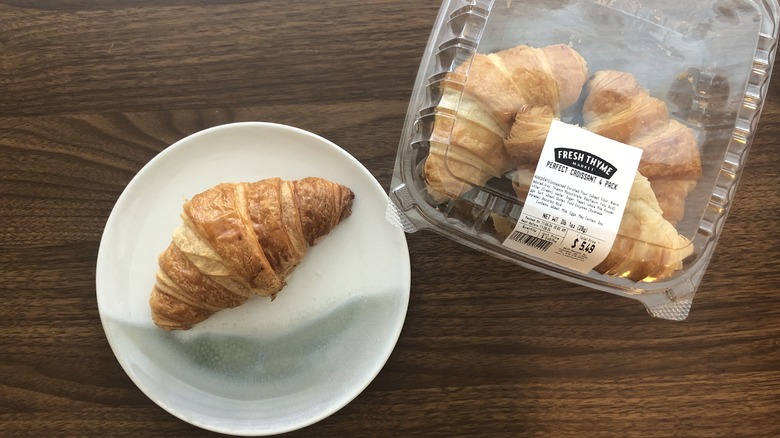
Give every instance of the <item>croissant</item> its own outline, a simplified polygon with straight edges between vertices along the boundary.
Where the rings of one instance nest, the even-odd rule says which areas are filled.
[[[628,278],[634,281],[659,281],[670,277],[683,266],[683,260],[693,253],[693,245],[687,238],[679,234],[675,227],[663,217],[659,203],[646,177],[637,172],[629,194],[621,222],[613,245],[605,259],[593,269],[597,272],[612,276]],[[534,168],[521,167],[513,175],[513,187],[521,201],[526,199],[534,173]],[[497,229],[511,229],[506,218],[493,218],[498,222]]]
[[[603,274],[628,278],[635,281],[658,281],[669,277],[682,267],[682,261],[692,253],[694,247],[689,240],[678,233],[673,223],[664,216],[661,202],[650,182],[644,175],[642,171],[654,167],[640,164],[640,168],[635,177],[616,238],[608,255],[594,270]],[[528,194],[541,151],[554,116],[550,110],[542,107],[524,107],[518,113],[507,140],[507,148],[514,147],[516,156],[523,157],[523,161],[518,163],[512,178],[513,189],[520,200],[524,201]],[[508,218],[492,214],[495,230],[505,236],[514,226]],[[667,163],[667,170],[675,167],[674,157],[662,160],[660,154],[663,149],[657,148],[649,152],[659,154],[653,163]],[[686,188],[668,188],[665,193]],[[648,136],[641,139],[648,142]],[[660,171],[655,175],[664,175]],[[648,154],[647,149],[643,156]]]
[[[611,276],[622,277],[637,281],[658,281],[670,277],[682,267],[683,260],[693,253],[693,245],[688,239],[678,233],[673,223],[665,217],[661,200],[642,171],[657,169],[656,175],[664,175],[663,171],[669,172],[676,166],[674,153],[671,158],[662,159],[661,153],[673,150],[656,147],[644,152],[643,159],[649,154],[657,154],[649,163],[641,164],[633,183],[615,240],[606,258],[594,268],[598,272]],[[506,140],[508,148],[516,148],[515,155],[522,158],[512,176],[512,186],[518,198],[524,202],[528,194],[537,164],[554,116],[550,109],[526,106],[517,113],[516,120]],[[492,215],[496,231],[505,235],[515,227],[507,217]],[[650,143],[647,135],[640,138],[640,145]],[[685,187],[670,187],[665,193],[673,193],[672,190],[685,190]],[[662,168],[659,163],[666,163],[667,169]],[[666,180],[660,179],[661,184],[667,184]]]
[[[606,275],[623,277],[636,281],[659,281],[670,277],[683,267],[683,260],[693,253],[693,244],[685,237],[679,234],[676,228],[663,217],[663,212],[648,179],[637,171],[615,240],[607,257],[593,269]]]
[[[518,110],[524,106],[549,108],[555,116],[578,100],[588,74],[585,61],[576,51],[565,45],[553,45],[538,49],[522,45],[490,54],[475,54],[469,62],[457,67],[442,83],[442,96],[438,105],[430,140],[430,150],[422,171],[430,196],[440,202],[457,198],[474,186],[484,185],[490,178],[499,177],[513,168],[516,161],[505,148],[504,141],[514,123]],[[466,78],[465,84],[458,78]]]
[[[695,136],[692,130],[675,120],[671,120],[665,102],[653,97],[638,84],[634,76],[628,73],[616,71],[598,71],[587,84],[587,95],[583,107],[583,118],[586,129],[608,138],[640,148],[644,151],[638,170],[650,181],[665,218],[674,224],[683,218],[686,198],[701,176],[701,160]]]
[[[319,178],[311,177],[294,181],[272,178],[250,183],[223,183],[196,195],[184,204],[181,216],[183,223],[174,231],[171,243],[159,257],[156,278],[149,301],[154,324],[167,330],[178,329],[187,330],[220,310],[239,306],[253,296],[274,297],[283,287],[287,278],[303,258],[309,248],[351,214],[353,192],[347,187]]]

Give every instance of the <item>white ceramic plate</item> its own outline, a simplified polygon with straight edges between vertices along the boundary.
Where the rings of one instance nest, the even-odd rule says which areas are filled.
[[[386,194],[378,182],[356,159],[331,142],[300,129],[276,124],[253,122],[222,125],[186,137],[160,153],[137,174],[119,198],[107,222],[99,250],[96,275],[97,300],[104,330],[118,361],[137,386],[154,402],[179,418],[201,428],[232,435],[270,435],[298,429],[325,418],[350,402],[370,383],[384,365],[398,339],[407,310],[410,282],[409,256],[404,233],[385,220]],[[157,257],[170,242],[184,200],[220,182],[252,181],[275,176],[291,180],[316,175],[348,186],[356,193],[352,214],[308,253],[275,300],[256,298],[237,308],[223,311],[188,331],[165,332],[152,324],[148,301],[157,268]]]

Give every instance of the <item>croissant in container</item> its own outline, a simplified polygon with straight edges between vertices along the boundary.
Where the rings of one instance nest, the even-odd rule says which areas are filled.
[[[607,275],[623,277],[636,281],[659,281],[670,277],[683,267],[683,260],[693,253],[693,244],[685,237],[679,234],[676,228],[664,218],[661,208],[648,180],[637,171],[614,243],[607,257],[593,269]]]
[[[664,218],[658,201],[646,177],[637,171],[634,179],[615,240],[607,256],[594,269],[598,272],[610,276],[627,278],[634,281],[659,281],[669,278],[683,267],[683,260],[693,253],[693,244],[685,237],[679,234],[674,225]],[[513,175],[513,187],[519,199],[524,201],[528,194],[533,177],[535,167],[528,166],[518,168]],[[506,223],[509,219],[495,216],[496,230],[507,236],[514,225]]]
[[[595,267],[596,271],[607,275],[628,278],[635,281],[658,281],[669,277],[682,268],[684,259],[693,253],[693,244],[678,232],[674,225],[664,216],[661,204],[648,179],[643,174],[643,169],[658,168],[663,161],[670,170],[680,166],[675,160],[682,156],[669,149],[670,156],[663,159],[659,155],[665,149],[657,147],[649,152],[656,155],[652,161],[653,166],[641,164],[633,182],[615,241],[606,258]],[[526,107],[519,112],[511,132],[518,138],[513,141],[511,134],[507,140],[507,147],[515,146],[518,155],[522,154],[524,159],[513,172],[513,188],[519,199],[524,201],[527,197],[541,150],[554,116],[548,109]],[[493,215],[496,230],[506,235],[514,225],[506,223],[509,219]],[[662,144],[666,130],[655,131],[660,140],[649,134],[641,138],[649,144]]]
[[[516,160],[504,147],[504,140],[510,131],[518,112],[523,106],[546,107],[556,115],[577,101],[588,75],[585,61],[576,51],[565,45],[557,45],[537,48],[522,45],[490,54],[475,54],[469,62],[459,66],[442,83],[442,96],[438,106],[430,141],[430,149],[423,170],[428,192],[435,200],[442,202],[457,198],[473,187],[484,185],[490,178],[499,177],[513,168]]]
[[[351,206],[354,195],[350,188],[319,178],[310,178],[294,181],[271,178],[251,183],[223,183],[196,195],[183,205],[182,225],[175,230],[170,245],[159,257],[156,279],[150,298],[152,317],[156,325],[166,329],[188,329],[221,310],[238,306],[254,296],[272,297],[282,289],[287,278],[300,262],[309,248],[351,214]]]
[[[662,209],[664,218],[675,224],[683,218],[686,198],[701,176],[701,160],[695,136],[692,130],[678,121],[669,118],[666,103],[652,96],[638,84],[635,77],[629,73],[616,71],[598,71],[587,84],[587,95],[583,107],[583,117],[586,129],[611,139],[643,149],[639,170],[648,179]]]

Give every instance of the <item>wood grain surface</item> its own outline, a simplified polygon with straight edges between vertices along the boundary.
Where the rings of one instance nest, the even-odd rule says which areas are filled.
[[[440,4],[437,0],[242,1],[238,0],[0,0],[0,436],[134,436],[198,437],[216,435],[175,418],[148,399],[121,369],[105,338],[96,303],[95,270],[98,247],[109,212],[127,183],[153,156],[186,135],[223,123],[258,120],[294,125],[326,137],[356,156],[387,189],[414,78]],[[686,322],[652,319],[637,302],[568,283],[511,265],[428,232],[407,235],[412,267],[411,301],[400,340],[383,370],[362,394],[334,415],[288,436],[336,436],[717,437],[780,437],[780,187],[780,78],[775,77],[742,179],[719,245]]]

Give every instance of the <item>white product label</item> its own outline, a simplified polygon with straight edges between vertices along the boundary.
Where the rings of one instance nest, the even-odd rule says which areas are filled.
[[[555,120],[552,124],[531,183],[528,195],[516,227],[503,244],[510,248],[560,265],[586,274],[607,256],[614,242],[642,154],[642,150],[598,135],[577,126]]]

